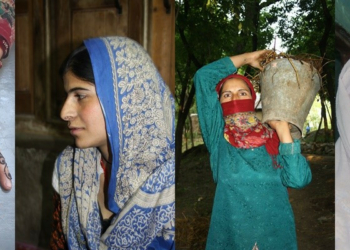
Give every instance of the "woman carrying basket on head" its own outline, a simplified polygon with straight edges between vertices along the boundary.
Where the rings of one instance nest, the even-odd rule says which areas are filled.
[[[256,97],[254,89],[248,78],[237,74],[237,69],[245,64],[262,70],[260,63],[267,51],[258,51],[224,58],[207,65],[198,70],[194,78],[198,113],[200,125],[204,140],[210,154],[210,162],[214,180],[217,184],[206,248],[210,250],[217,249],[297,249],[295,226],[293,212],[288,197],[287,187],[296,188],[302,188],[311,181],[311,172],[307,162],[300,152],[300,141],[292,139],[288,123],[284,121],[269,121],[269,126],[260,122],[254,110],[254,104]]]

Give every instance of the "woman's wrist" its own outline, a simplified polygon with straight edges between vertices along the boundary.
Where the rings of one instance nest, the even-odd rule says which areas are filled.
[[[232,56],[230,58],[232,62],[235,66],[237,68],[239,68],[247,64],[250,64],[248,63],[249,59],[249,57],[250,56],[246,55],[250,53],[245,53],[243,54]]]
[[[255,68],[262,70],[262,65],[261,67],[260,63],[268,52],[270,51],[266,50],[258,50],[260,51],[249,52],[242,54],[230,57],[230,58],[232,62],[235,66],[237,68],[241,67],[245,65],[249,65]]]
[[[280,141],[283,143],[293,143],[293,140],[291,135],[289,126],[288,122],[282,121],[280,121],[280,122],[276,124],[276,128],[275,129]]]
[[[287,121],[273,120],[271,121],[268,122],[268,123],[271,128],[275,130],[279,138],[280,142],[285,143],[293,143],[293,140],[290,131],[289,123]]]

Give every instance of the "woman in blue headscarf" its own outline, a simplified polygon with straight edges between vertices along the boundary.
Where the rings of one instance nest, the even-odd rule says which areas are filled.
[[[53,178],[53,185],[58,195],[56,210],[54,216],[56,224],[50,246],[55,249],[65,248],[74,249],[174,249],[175,218],[174,123],[174,108],[173,97],[157,71],[151,59],[140,45],[126,37],[108,37],[85,40],[83,46],[74,51],[63,67],[64,87],[68,95],[61,112],[61,118],[68,122],[69,131],[75,139],[75,146],[66,148],[56,160]]]

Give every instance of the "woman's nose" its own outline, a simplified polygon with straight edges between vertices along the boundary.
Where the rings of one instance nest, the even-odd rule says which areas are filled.
[[[238,100],[239,99],[239,95],[237,93],[233,93],[231,97],[231,101],[234,100]]]
[[[68,98],[67,98],[61,110],[61,114],[60,112],[61,119],[63,119],[65,121],[69,121],[73,119],[76,115],[76,113],[74,109],[74,105],[71,103],[70,102]]]

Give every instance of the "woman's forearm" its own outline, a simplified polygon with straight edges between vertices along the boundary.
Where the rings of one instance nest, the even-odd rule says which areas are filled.
[[[288,122],[282,121],[281,120],[278,126],[276,126],[276,131],[279,138],[282,143],[292,143],[293,141],[290,131],[289,125]]]
[[[293,141],[290,131],[289,124],[287,121],[283,121],[275,120],[273,121],[269,121],[268,124],[269,124],[271,128],[275,130],[279,138],[280,142],[285,143],[292,143]]]
[[[262,65],[261,67],[260,63],[264,58],[266,53],[271,52],[268,50],[262,50],[258,51],[250,52],[238,55],[232,56],[230,58],[235,67],[238,68],[245,65],[249,65],[255,68],[262,70]]]

